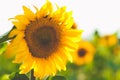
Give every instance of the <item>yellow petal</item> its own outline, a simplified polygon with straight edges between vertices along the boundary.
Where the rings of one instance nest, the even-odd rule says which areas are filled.
[[[72,15],[72,12],[73,11],[69,12],[64,15],[65,19],[62,21],[65,22],[61,25],[64,26],[65,29],[70,29],[72,26],[74,22]]]
[[[16,19],[23,24],[28,25],[29,24],[29,20],[23,15],[18,15],[14,17],[16,18],[14,19]]]
[[[36,57],[35,61],[34,70],[34,75],[37,77],[45,77],[43,76],[44,72],[44,68],[45,68],[47,67],[43,64],[45,64],[43,59],[37,59]]]
[[[53,17],[56,22],[56,20],[59,21],[57,20],[61,21],[65,19],[64,15],[66,11],[66,6],[65,6],[61,8],[60,8],[51,15],[53,15],[52,19]],[[59,15],[59,16],[58,17],[58,15]]]
[[[32,58],[27,55],[26,59],[25,60],[23,64],[22,62],[22,65],[20,67],[21,72],[19,73],[24,74],[28,72],[32,69],[34,62]]]
[[[66,6],[65,6],[63,7],[62,7],[57,10],[53,13],[53,17],[58,17],[62,17],[66,11]],[[60,16],[58,16],[58,15],[59,15]]]
[[[77,49],[78,48],[78,44],[71,40],[71,39],[63,38],[65,39],[61,40],[61,45],[63,45],[72,49]]]
[[[55,75],[57,70],[56,71],[56,66],[55,68],[54,63],[51,58],[47,61],[50,61],[48,63],[51,65],[48,65],[52,67],[48,67],[51,69],[52,75]]]
[[[9,35],[9,37],[13,37],[21,32],[16,29],[15,29],[11,31]]]
[[[67,57],[70,62],[74,61],[73,60],[71,53],[73,53],[73,51],[70,52],[69,48],[65,47],[63,48],[64,52],[63,50],[64,53]]]
[[[66,70],[66,64],[64,64],[63,60],[58,56],[56,56],[57,60],[59,65],[61,65],[61,69]]]
[[[24,13],[26,17],[30,20],[34,20],[35,19],[35,15],[34,14],[30,9],[25,6],[23,6]]]
[[[13,39],[15,40],[11,41],[11,43],[7,48],[5,52],[6,56],[9,58],[14,56],[16,52],[17,52],[21,51],[22,50],[17,48],[19,47],[18,44],[20,45],[23,45],[18,43],[23,39],[24,35],[25,34],[20,33]],[[22,47],[23,47],[24,46],[22,46]]]
[[[46,4],[44,4],[41,8],[36,14],[38,18],[43,17],[44,17],[51,14],[53,10],[53,7],[51,2],[47,1]]]
[[[77,30],[71,29],[69,30],[65,30],[63,33],[64,36],[75,37],[79,36],[80,38],[83,31],[81,30]]]
[[[17,21],[14,21],[12,22],[18,30],[25,30],[26,27],[27,26]]]

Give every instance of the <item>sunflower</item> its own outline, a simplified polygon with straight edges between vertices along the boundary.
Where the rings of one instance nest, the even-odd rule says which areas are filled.
[[[106,46],[115,46],[113,45],[117,44],[118,40],[116,35],[108,35],[101,37],[99,41],[100,44]]]
[[[93,45],[89,42],[85,41],[80,41],[79,44],[79,46],[75,53],[73,55],[74,63],[78,65],[82,65],[88,63],[90,63],[93,59],[95,51],[95,49]]]
[[[118,45],[114,47],[113,52],[116,56],[120,55],[120,45]]]
[[[80,37],[82,32],[81,30],[74,30],[70,28],[72,27],[74,20],[73,22],[72,12],[67,12],[65,6],[60,8],[59,6],[56,11],[54,9],[51,2],[47,0],[45,4],[41,7],[41,9],[36,8],[36,12],[35,13],[33,12],[28,8],[24,6],[23,5],[24,14],[15,16],[16,17],[12,19],[12,23],[16,26],[16,30],[15,28],[10,34],[9,37],[16,36],[13,40],[11,40],[10,44],[7,49],[6,53],[9,55],[14,54],[12,55],[16,55],[15,58],[14,63],[22,63],[20,67],[20,73],[23,74],[27,73],[31,70],[35,71],[34,72],[34,76],[37,77],[42,78],[51,75],[55,75],[58,69],[59,71],[63,70],[66,70],[66,62],[68,61],[72,61],[72,57],[71,53],[78,47],[77,42],[80,41]]]

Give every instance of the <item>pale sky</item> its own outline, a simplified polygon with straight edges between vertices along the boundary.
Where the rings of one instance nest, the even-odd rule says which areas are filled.
[[[97,29],[100,33],[101,35],[110,34],[115,33],[113,32],[119,31],[120,33],[120,0],[49,0],[54,4],[56,3],[61,6],[67,6],[68,11],[72,10],[73,12],[73,16],[75,19],[75,21],[79,27],[79,29],[80,29],[84,30],[83,37],[88,37]],[[12,25],[11,21],[8,21],[9,18],[13,18],[15,15],[23,13],[22,6],[25,5],[33,9],[34,9],[33,6],[34,5],[40,8],[43,4],[44,4],[45,0],[0,0],[0,34],[2,34],[6,32],[11,29],[13,25]]]

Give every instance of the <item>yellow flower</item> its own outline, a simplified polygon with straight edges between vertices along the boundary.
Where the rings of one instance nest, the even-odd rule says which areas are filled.
[[[99,41],[100,44],[106,46],[112,46],[116,44],[117,44],[118,40],[116,35],[108,35],[101,37]]]
[[[12,22],[16,27],[16,29],[11,32],[9,36],[11,37],[12,36],[16,35],[16,36],[11,42],[11,43],[7,49],[6,53],[9,55],[13,54],[17,55],[15,57],[14,63],[22,63],[20,67],[21,73],[25,74],[26,73],[33,69],[34,71],[34,76],[37,77],[42,78],[46,76],[53,75],[57,72],[57,70],[61,71],[62,70],[66,70],[66,62],[69,61],[67,60],[72,61],[72,57],[71,53],[77,48],[77,42],[80,41],[80,37],[82,32],[81,30],[75,30],[71,29],[71,28],[73,24],[73,20],[72,13],[70,12],[66,12],[66,7],[62,7],[55,10],[54,9],[51,3],[47,0],[45,4],[39,9],[36,8],[36,13],[34,13],[28,8],[24,6],[23,5],[24,14],[22,15],[17,15],[13,20],[12,18]]]
[[[114,47],[113,52],[116,56],[120,55],[120,45],[118,45]]]
[[[81,65],[89,63],[92,61],[94,56],[95,50],[94,46],[90,43],[86,41],[80,41],[79,44],[79,46],[75,53],[73,55],[74,63],[78,65]]]

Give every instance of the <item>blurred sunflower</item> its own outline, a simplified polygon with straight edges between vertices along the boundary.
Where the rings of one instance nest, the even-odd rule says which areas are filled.
[[[118,45],[114,47],[113,53],[118,56],[119,54],[120,56],[120,45]]]
[[[116,44],[117,44],[118,40],[116,35],[108,35],[101,37],[99,41],[100,44],[106,46],[112,46]]]
[[[80,41],[79,44],[79,46],[75,53],[73,55],[74,63],[78,65],[81,65],[89,63],[92,61],[94,56],[95,50],[94,46],[89,42],[85,41]]]
[[[9,37],[16,36],[11,42],[11,43],[8,47],[6,53],[7,53],[9,57],[12,54],[16,54],[14,62],[17,63],[22,63],[20,67],[21,72],[20,73],[24,74],[30,71],[30,70],[34,70],[34,76],[37,77],[42,78],[46,76],[53,75],[55,75],[56,71],[59,70],[66,70],[66,64],[67,60],[72,61],[72,57],[71,53],[77,48],[77,44],[76,42],[80,41],[80,37],[82,32],[81,30],[74,30],[70,28],[72,27],[74,20],[73,22],[72,12],[66,12],[66,7],[62,7],[55,10],[54,9],[51,3],[47,0],[45,4],[42,6],[40,10],[37,7],[36,9],[36,13],[34,13],[28,8],[24,6],[23,5],[24,14],[15,16],[16,17],[12,19],[12,23],[16,26],[16,30],[15,28],[10,34]]]

